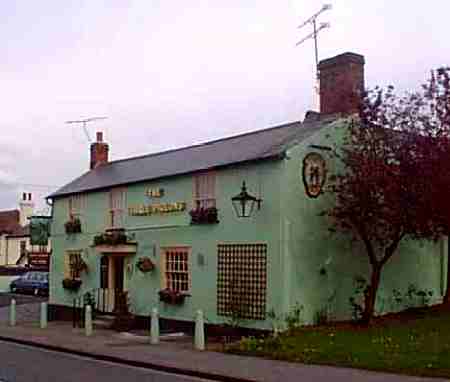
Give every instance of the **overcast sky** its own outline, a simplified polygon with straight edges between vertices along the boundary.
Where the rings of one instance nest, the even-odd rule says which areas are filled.
[[[301,119],[306,111],[313,107],[313,81],[314,67],[313,44],[311,40],[296,48],[294,43],[312,31],[308,28],[297,30],[297,25],[321,8],[322,2],[311,0],[115,0],[1,0],[0,5],[0,100],[2,107],[0,149],[0,209],[15,207],[20,191],[31,191],[39,198],[87,171],[89,163],[89,144],[80,126],[68,125],[63,121],[96,116],[108,116],[106,120],[94,122],[87,127],[92,138],[97,130],[103,130],[110,145],[111,158],[116,159],[178,147]],[[450,3],[446,0],[333,0],[333,9],[322,14],[319,21],[331,21],[331,28],[320,32],[319,53],[322,59],[347,51],[364,54],[366,60],[366,83],[368,87],[392,84],[402,90],[415,88],[427,78],[430,69],[449,63],[450,48],[448,43]]]

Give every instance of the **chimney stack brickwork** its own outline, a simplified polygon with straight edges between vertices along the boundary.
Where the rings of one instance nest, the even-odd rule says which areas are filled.
[[[320,61],[318,67],[320,75],[320,112],[323,114],[334,114],[338,113],[345,114],[351,114],[357,112],[359,100],[364,91],[364,56],[354,53],[347,52],[331,58]]]
[[[96,137],[97,141],[91,144],[90,149],[90,170],[94,169],[102,164],[108,163],[108,159],[109,147],[107,143],[103,142],[103,136],[102,132],[97,132]]]

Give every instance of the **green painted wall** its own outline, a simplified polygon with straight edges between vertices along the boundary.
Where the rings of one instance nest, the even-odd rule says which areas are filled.
[[[321,130],[307,140],[289,150],[288,157],[284,162],[285,169],[283,173],[284,179],[282,214],[282,236],[286,243],[284,256],[286,268],[292,271],[287,273],[285,303],[292,307],[297,302],[304,306],[304,319],[309,323],[313,323],[316,312],[325,309],[332,319],[351,319],[351,307],[349,301],[355,290],[354,276],[364,276],[368,281],[369,269],[368,258],[359,242],[351,242],[350,237],[328,233],[327,218],[318,214],[333,202],[331,195],[322,195],[314,199],[306,195],[302,179],[302,168],[303,158],[310,152],[318,152],[326,159],[329,174],[335,172],[335,166],[340,165],[334,162],[327,151],[315,149],[309,145],[320,145],[332,147],[334,141],[340,139],[343,131],[336,123]],[[433,290],[434,301],[441,296],[445,279],[446,243],[436,243],[404,241],[392,259],[385,265],[376,305],[377,313],[400,310],[410,303],[404,299],[400,305],[394,302],[393,288],[405,293],[411,283],[418,289]]]
[[[133,235],[138,244],[137,254],[126,258],[126,263],[135,264],[140,256],[150,256],[157,266],[155,271],[143,274],[133,265],[133,271],[125,270],[125,287],[129,290],[132,308],[135,313],[142,315],[148,315],[153,307],[159,307],[161,316],[184,320],[193,320],[196,309],[203,309],[208,322],[220,323],[224,318],[216,315],[217,243],[267,243],[268,247],[267,269],[268,273],[267,296],[267,305],[269,309],[281,310],[280,302],[283,295],[280,267],[280,228],[280,185],[282,161],[273,161],[224,169],[216,173],[216,195],[220,223],[212,225],[190,225],[190,217],[188,211],[192,208],[193,176],[183,176],[168,178],[163,180],[132,185],[127,188],[127,205],[148,203],[187,202],[187,211],[165,215],[143,216],[126,216],[125,227],[128,233]],[[67,220],[68,202],[66,197],[54,201],[54,216],[52,230],[52,239],[54,246],[51,269],[50,302],[54,304],[72,305],[73,298],[85,292],[99,287],[99,276],[100,256],[91,245],[94,235],[104,231],[105,226],[108,194],[104,192],[88,193],[87,209],[82,220],[82,233],[68,236],[64,230],[64,224]],[[172,306],[159,302],[158,292],[161,288],[160,259],[160,247],[179,245],[191,246],[190,260],[192,286],[191,295],[182,306]],[[70,249],[84,251],[83,258],[88,262],[89,272],[81,274],[83,283],[78,293],[66,291],[61,286],[64,265],[63,254]],[[231,197],[239,193],[243,180],[246,180],[248,191],[256,196],[260,194],[263,199],[262,208],[249,219],[238,219],[232,208]],[[145,195],[146,188],[164,188],[163,198],[149,200]],[[248,321],[244,324],[251,327],[268,327],[271,323],[258,321],[252,322]],[[204,265],[198,265],[198,254],[204,255],[206,260]]]
[[[267,311],[273,310],[279,317],[289,312],[296,302],[304,306],[303,319],[311,324],[317,311],[326,309],[332,319],[348,319],[351,314],[349,298],[354,292],[353,278],[360,275],[367,278],[369,266],[366,256],[358,243],[351,243],[348,237],[334,236],[328,233],[326,220],[318,214],[332,202],[329,195],[313,199],[306,196],[301,175],[303,157],[313,150],[309,144],[329,145],[339,137],[336,125],[330,125],[305,141],[291,148],[286,159],[231,167],[217,172],[216,194],[220,223],[215,225],[191,226],[188,211],[192,208],[193,176],[182,176],[132,185],[127,188],[127,205],[148,203],[187,202],[187,211],[163,216],[138,217],[126,216],[125,227],[138,243],[137,254],[126,258],[131,270],[125,266],[125,288],[129,291],[132,309],[138,315],[148,315],[153,307],[158,307],[162,317],[193,321],[196,309],[203,309],[208,323],[222,323],[225,318],[217,316],[216,298],[217,272],[217,243],[268,243],[268,258]],[[108,201],[106,192],[88,193],[86,210],[82,219],[82,234],[66,235],[63,228],[69,214],[67,198],[54,200],[52,235],[53,251],[51,269],[50,303],[72,306],[73,298],[85,292],[99,287],[99,268],[101,255],[91,246],[94,235],[104,231]],[[377,303],[378,313],[402,308],[394,303],[392,289],[406,290],[412,282],[419,289],[433,290],[435,298],[441,297],[445,283],[446,243],[433,244],[404,242],[398,252],[385,267]],[[160,247],[182,245],[191,247],[190,267],[192,284],[191,295],[182,306],[172,306],[159,302],[158,292],[161,288],[160,259]],[[85,251],[83,255],[90,270],[82,275],[83,284],[78,294],[62,289],[63,269],[63,254],[69,249]],[[238,219],[234,214],[230,199],[239,192],[243,179],[247,182],[249,192],[263,199],[262,208],[250,219]],[[157,266],[155,271],[144,274],[134,266],[140,256],[150,256]],[[145,195],[146,188],[164,188],[164,197],[150,200]],[[270,327],[272,321],[243,321],[244,326],[264,328]],[[330,174],[335,165],[325,151],[318,151],[326,158]],[[205,265],[198,265],[198,254],[205,255]]]

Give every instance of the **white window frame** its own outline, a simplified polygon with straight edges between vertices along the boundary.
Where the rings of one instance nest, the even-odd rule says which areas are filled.
[[[193,193],[194,209],[196,209],[216,207],[216,172],[212,171],[200,173],[194,175],[193,180]]]
[[[124,228],[124,220],[126,208],[126,188],[114,188],[109,191],[108,196],[108,202],[107,225],[108,228]]]
[[[173,246],[161,247],[161,288],[164,289],[177,290],[177,287],[173,288],[176,284],[176,280],[173,281],[175,284],[172,284],[171,277],[169,277],[169,274],[187,274],[187,280],[184,284],[186,285],[186,289],[178,288],[178,292],[185,294],[189,294],[191,290],[192,275],[191,254],[191,247],[187,246],[179,246]],[[181,259],[177,262],[168,263],[167,258],[172,252],[177,252],[177,251],[187,255],[186,261],[182,261]],[[174,264],[174,269],[172,270],[168,269],[168,264]],[[180,279],[178,282],[183,285],[183,283]]]

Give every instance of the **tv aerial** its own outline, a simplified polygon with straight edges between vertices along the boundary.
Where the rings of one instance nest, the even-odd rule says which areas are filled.
[[[315,66],[316,82],[314,89],[314,94],[319,111],[320,110],[319,83],[320,79],[318,66],[319,62],[318,45],[318,34],[321,30],[331,27],[329,22],[320,23],[319,27],[317,24],[317,18],[325,11],[333,9],[331,4],[324,4],[320,10],[314,14],[296,28],[301,29],[308,25],[312,25],[313,29],[312,33],[309,34],[296,43],[296,47],[302,44],[306,41],[310,39],[314,39]]]
[[[321,23],[317,27],[317,19],[319,15],[328,10],[332,9],[332,4],[324,4],[321,9],[297,27],[299,29],[300,29],[310,24],[313,26],[313,32],[308,35],[296,43],[296,46],[298,46],[309,39],[313,38],[314,40],[315,51],[315,55],[316,71],[318,66],[318,46],[317,37],[319,32],[324,29],[330,27],[330,22]]]
[[[82,124],[83,129],[86,136],[90,144],[92,142],[87,127],[87,123],[99,120],[103,120],[109,118],[104,116],[103,116],[101,117],[92,117],[84,119],[78,120],[73,120],[67,121],[64,123],[69,124]]]

